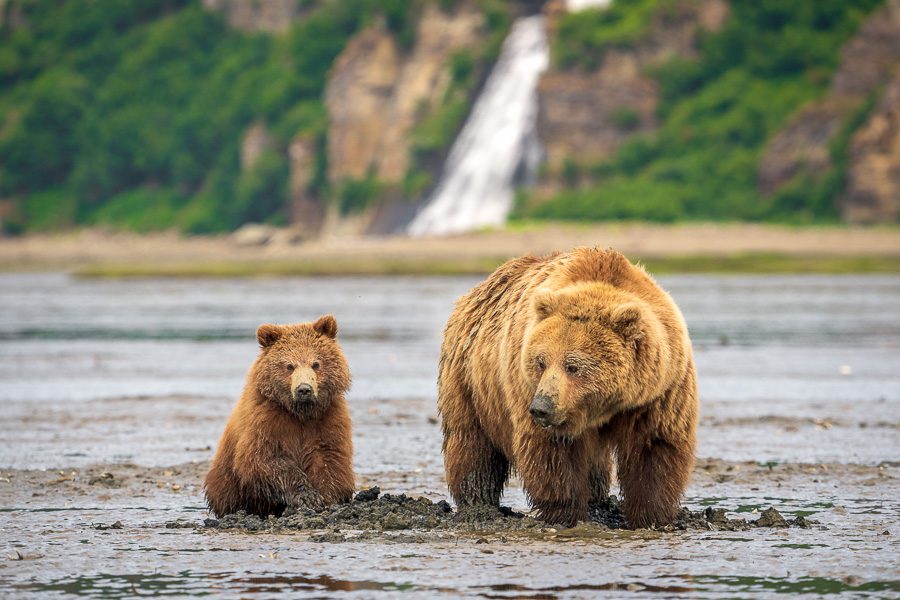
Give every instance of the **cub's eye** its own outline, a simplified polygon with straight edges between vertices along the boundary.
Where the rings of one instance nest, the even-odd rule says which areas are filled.
[[[566,364],[566,372],[569,374],[574,375],[578,373],[579,369],[577,365],[572,364],[568,364],[567,366]]]
[[[291,364],[286,364],[285,367],[286,371],[290,373],[294,371],[295,370],[295,366]]]
[[[311,367],[313,370],[317,370],[320,368],[320,364],[319,361],[314,361],[311,366]]]
[[[539,370],[542,371],[546,369],[546,363],[543,357],[538,357],[536,360],[536,365]]]

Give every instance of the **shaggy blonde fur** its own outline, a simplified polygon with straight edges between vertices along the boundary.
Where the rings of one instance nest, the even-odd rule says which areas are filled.
[[[438,407],[442,417],[446,476],[451,493],[460,507],[484,503],[497,505],[511,467],[518,471],[529,499],[545,521],[571,524],[585,517],[589,503],[606,500],[615,455],[624,511],[632,527],[646,527],[670,523],[675,517],[694,462],[698,406],[692,351],[685,322],[674,302],[643,269],[612,249],[581,248],[545,257],[527,256],[509,261],[459,300],[446,328],[441,354]]]

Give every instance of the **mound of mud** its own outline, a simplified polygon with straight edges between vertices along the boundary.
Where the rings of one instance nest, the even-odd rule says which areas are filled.
[[[535,529],[545,526],[539,521],[506,508],[478,507],[455,512],[445,500],[434,502],[423,497],[415,498],[402,494],[380,494],[379,488],[375,487],[358,493],[351,503],[329,506],[321,511],[304,510],[278,517],[270,516],[264,519],[241,512],[226,516],[219,520],[206,520],[206,526],[221,529],[242,529],[252,531],[311,530],[399,531],[404,530],[449,531],[487,531]]]
[[[527,531],[543,531],[553,526],[505,507],[470,507],[457,512],[444,500],[434,502],[423,497],[415,498],[402,494],[380,494],[379,488],[374,487],[358,493],[351,503],[329,506],[321,511],[308,510],[264,518],[242,512],[226,516],[219,520],[207,519],[204,527],[224,530],[235,529],[247,531],[330,531],[320,541],[344,541],[342,530],[378,533],[397,531],[506,532]],[[756,521],[728,518],[725,508],[708,508],[703,511],[691,511],[683,507],[675,523],[660,529],[664,531],[689,530],[720,530],[735,531],[763,527],[809,527],[811,522],[801,516],[788,522],[775,508],[766,509]],[[611,495],[605,503],[591,506],[588,520],[581,526],[601,530],[629,528],[616,498]]]

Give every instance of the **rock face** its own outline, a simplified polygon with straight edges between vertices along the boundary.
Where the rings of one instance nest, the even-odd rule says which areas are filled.
[[[802,108],[766,146],[759,166],[758,185],[761,193],[768,196],[796,177],[805,176],[814,177],[828,170],[832,165],[829,143],[846,122],[862,108],[869,94],[874,94],[900,62],[900,0],[888,0],[887,4],[875,12],[864,22],[856,36],[843,47],[841,61],[828,94],[823,98]],[[889,211],[879,215],[879,208],[891,204],[891,198],[880,195],[890,191],[890,167],[875,167],[885,157],[884,150],[890,144],[884,136],[889,136],[887,123],[891,122],[890,111],[883,100],[864,128],[869,134],[856,136],[852,144],[849,176],[850,188],[842,200],[842,213],[846,219],[871,221],[897,217],[896,209],[890,217]],[[866,182],[877,171],[879,183]],[[858,210],[851,205],[858,201],[864,203]]]
[[[657,125],[654,113],[658,100],[657,84],[642,74],[640,62],[635,55],[616,52],[598,71],[590,73],[554,72],[542,76],[538,89],[539,96],[538,131],[544,146],[548,166],[551,172],[557,172],[568,158],[580,162],[596,162],[611,155],[631,134],[652,131]],[[624,126],[622,120],[617,121],[616,114],[629,123]]]
[[[22,3],[8,0],[0,0],[0,26],[6,25],[12,30],[17,30],[26,26],[27,22],[23,10]]]
[[[316,156],[318,149],[315,139],[311,135],[299,134],[292,139],[288,148],[289,168],[290,221],[302,236],[312,236],[318,233],[322,226],[324,219],[324,210],[321,202],[309,191],[315,175]]]
[[[275,148],[276,142],[266,127],[262,122],[257,121],[250,126],[245,133],[241,144],[240,161],[242,171],[246,172],[254,168],[263,154]]]
[[[324,218],[324,209],[320,200],[314,196],[310,189],[314,179],[319,147],[314,134],[298,133],[284,149],[262,121],[257,121],[248,127],[242,140],[240,151],[240,163],[242,172],[246,173],[254,169],[265,154],[271,152],[287,153],[289,172],[288,190],[289,198],[288,216],[292,226],[292,233],[301,238],[312,237],[320,231]],[[264,243],[270,240],[266,239],[258,243]]]
[[[866,122],[853,137],[850,143],[846,191],[840,201],[841,214],[845,221],[856,223],[895,222],[900,221],[900,68],[897,68],[874,111]]]
[[[557,172],[567,159],[582,163],[596,162],[608,157],[632,134],[652,131],[657,125],[655,113],[659,98],[658,84],[645,74],[648,67],[672,57],[691,57],[696,55],[695,40],[700,29],[714,31],[722,27],[728,15],[728,5],[722,0],[702,0],[695,2],[682,0],[656,18],[647,36],[634,48],[608,50],[598,68],[590,73],[580,70],[563,71],[553,67],[543,75],[539,84],[538,133],[544,145],[550,174]],[[555,36],[555,25],[565,5],[557,1],[545,6],[552,40]]]
[[[820,174],[826,172],[832,164],[829,146],[829,141],[840,129],[844,121],[859,105],[861,98],[847,95],[833,95],[805,106],[791,118],[785,128],[778,132],[767,144],[760,162],[758,176],[758,186],[760,193],[767,196],[775,192],[782,186],[796,177],[806,174]]]
[[[285,31],[295,19],[302,15],[301,3],[296,0],[203,0],[203,5],[206,9],[224,13],[227,21],[234,28],[252,32],[261,31],[279,33]]]
[[[451,82],[449,59],[453,54],[478,42],[484,16],[472,5],[464,2],[454,13],[445,13],[434,4],[425,5],[417,27],[415,47],[405,53],[382,24],[374,24],[355,37],[335,62],[326,90],[326,101],[329,117],[328,151],[330,181],[337,182],[350,178],[357,179],[372,175],[385,182],[400,182],[406,174],[410,162],[411,132],[422,116],[440,104]]]
[[[385,117],[398,78],[400,57],[396,42],[380,23],[367,29],[352,39],[344,51],[336,60],[326,90],[326,101],[329,117],[328,143],[329,175],[332,182],[348,178],[364,178],[376,161],[376,152],[387,124]]]

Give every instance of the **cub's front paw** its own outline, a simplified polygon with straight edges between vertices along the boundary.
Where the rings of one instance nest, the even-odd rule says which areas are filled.
[[[297,512],[309,510],[319,511],[325,508],[328,504],[318,492],[309,488],[300,488],[292,492],[287,499],[286,503],[287,505],[286,511]]]

